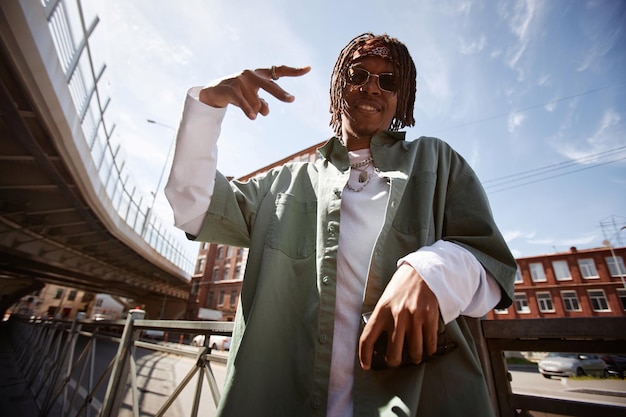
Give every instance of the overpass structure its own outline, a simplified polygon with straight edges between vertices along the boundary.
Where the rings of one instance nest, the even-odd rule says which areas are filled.
[[[182,242],[167,232],[152,212],[149,201],[132,183],[112,134],[115,127],[107,118],[106,110],[109,103],[98,86],[107,65],[94,62],[90,41],[99,21],[97,17],[86,22],[80,1],[68,2],[61,0],[7,0],[0,4],[0,313],[22,296],[51,283],[131,298],[146,309],[149,316],[155,317],[164,309],[166,318],[181,318],[189,295],[189,278],[195,262],[195,254],[186,253]]]

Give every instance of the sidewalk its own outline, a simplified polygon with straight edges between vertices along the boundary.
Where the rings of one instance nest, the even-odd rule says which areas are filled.
[[[11,348],[8,338],[5,322],[0,322],[0,374],[2,377],[0,379],[0,417],[36,417],[39,411],[31,392],[27,387],[26,381],[20,371],[19,365],[17,364],[15,355]]]

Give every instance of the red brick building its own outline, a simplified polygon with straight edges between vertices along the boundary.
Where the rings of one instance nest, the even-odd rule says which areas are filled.
[[[514,304],[507,309],[491,311],[488,315],[489,319],[540,318],[610,316],[626,316],[626,291],[624,258],[626,254],[626,247],[613,249],[602,248],[579,250],[572,248],[569,252],[541,255],[517,259],[518,269],[515,285]],[[187,312],[187,319],[201,319],[227,321],[234,320],[248,253],[248,249],[204,243],[199,251]],[[238,179],[245,180],[287,162],[302,161],[315,161],[318,157],[317,148],[324,143],[319,143]]]
[[[566,252],[522,258],[517,259],[518,271],[515,283],[514,305],[506,309],[493,311],[488,314],[488,319],[546,318],[626,316],[626,269],[624,265],[626,247],[616,248],[612,251],[607,247],[581,250],[573,248]]]
[[[237,305],[242,283],[248,252],[248,248],[239,248],[223,245],[203,243],[199,251],[195,272],[192,278],[192,286],[187,311],[187,319],[200,319],[226,321],[234,320]],[[318,157],[317,148],[321,147],[322,142],[299,152],[238,179],[244,181],[270,169],[288,162],[309,161],[314,162]]]

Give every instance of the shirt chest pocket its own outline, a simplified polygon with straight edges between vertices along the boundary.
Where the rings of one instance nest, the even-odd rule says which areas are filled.
[[[316,200],[308,201],[301,201],[291,194],[279,193],[276,198],[275,203],[275,212],[271,218],[265,244],[269,247],[280,251],[290,258],[298,259],[305,258],[313,254],[315,250],[316,236],[315,237],[317,204]]]

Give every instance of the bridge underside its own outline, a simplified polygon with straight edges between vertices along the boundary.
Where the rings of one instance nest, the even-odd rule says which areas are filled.
[[[5,34],[0,45],[0,300],[0,313],[20,297],[48,283],[53,283],[99,293],[118,295],[142,301],[162,299],[185,301],[189,294],[189,284],[184,274],[166,261],[146,243],[136,236],[124,237],[115,225],[115,215],[103,219],[102,208],[94,209],[84,194],[85,179],[77,174],[80,161],[68,160],[63,155],[38,110],[38,98],[34,98],[28,84],[29,74],[24,75],[22,60],[29,51],[21,51],[8,40]]]

